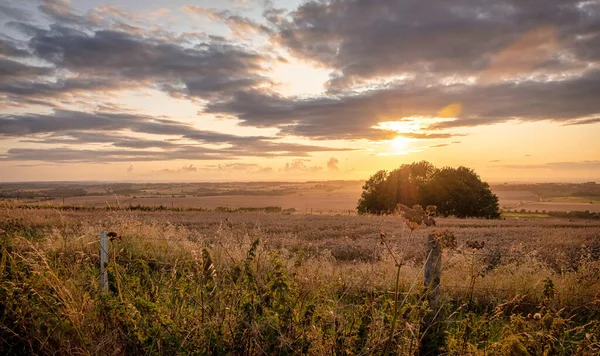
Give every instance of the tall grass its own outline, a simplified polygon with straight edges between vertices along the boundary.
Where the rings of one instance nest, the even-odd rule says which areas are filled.
[[[375,243],[363,252],[376,258],[343,258],[344,244],[351,247],[360,239],[341,238],[336,244],[313,246],[288,234],[278,223],[294,216],[281,216],[273,220],[259,221],[261,215],[227,215],[209,232],[194,227],[124,211],[91,217],[53,212],[43,215],[11,209],[0,214],[0,354],[262,354],[361,355],[382,354],[391,331],[390,354],[415,355],[419,347],[421,318],[429,311],[422,294],[423,249],[404,244],[390,245],[389,250],[404,257],[395,295],[397,268],[392,256]],[[555,354],[596,355],[600,352],[599,299],[600,264],[592,250],[582,247],[575,268],[550,266],[545,257],[512,248],[515,255],[490,260],[484,250],[468,254],[461,249],[445,252],[442,280],[442,309],[438,321],[443,337],[441,352],[448,354]],[[99,285],[99,232],[103,230],[117,231],[121,238],[110,242],[109,291],[103,294]],[[247,218],[255,223],[242,227],[236,218]],[[412,244],[421,246],[421,236],[415,233]],[[197,215],[206,225],[210,215]],[[473,275],[473,293],[467,288]],[[399,294],[406,303],[395,303]],[[515,258],[518,251],[526,258]]]

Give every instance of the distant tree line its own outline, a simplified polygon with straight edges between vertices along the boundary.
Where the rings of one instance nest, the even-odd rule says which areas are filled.
[[[57,187],[49,189],[36,191],[22,190],[0,190],[0,198],[19,199],[29,199],[51,197],[66,197],[83,196],[87,195],[86,189],[78,187]]]
[[[454,168],[450,167],[437,168],[427,161],[422,161],[409,164],[405,164],[396,169],[389,172],[384,170],[378,171],[365,182],[361,197],[358,203],[357,209],[360,214],[389,214],[394,212],[398,204],[409,206],[418,204],[422,206],[435,205],[437,209],[437,213],[444,216],[469,217],[500,218],[498,197],[493,194],[488,184],[482,181],[472,169],[465,167]]]
[[[493,185],[493,189],[496,191],[529,191],[540,196],[551,197],[573,196],[584,197],[593,197],[600,196],[600,185],[595,182],[588,182],[584,183],[546,183],[524,184],[507,184],[509,183]]]
[[[581,211],[548,211],[544,210],[540,211],[536,210],[534,211],[523,209],[518,210],[514,209],[512,210],[506,210],[503,212],[508,213],[535,214],[544,214],[550,217],[560,218],[579,219],[592,219],[596,220],[600,219],[600,212],[590,212],[589,210]]]

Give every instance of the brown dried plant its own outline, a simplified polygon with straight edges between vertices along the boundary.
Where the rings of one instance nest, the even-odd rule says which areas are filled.
[[[396,210],[405,224],[410,230],[408,241],[415,230],[430,226],[435,225],[434,217],[436,213],[436,206],[427,206],[425,211],[421,205],[415,205],[411,208],[402,204],[398,204]],[[401,268],[405,261],[403,256],[397,258],[385,240],[386,235],[381,231],[380,236],[382,242],[391,255],[395,262],[397,268],[394,295],[394,306],[393,317],[390,332],[385,347],[384,354],[387,355],[389,353],[394,335],[398,315],[399,305],[399,290],[400,274]],[[445,234],[441,234],[442,237],[449,237],[449,233]]]

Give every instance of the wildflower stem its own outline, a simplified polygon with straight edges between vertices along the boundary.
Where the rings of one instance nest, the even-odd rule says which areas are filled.
[[[385,346],[384,355],[388,355],[391,345],[395,331],[395,328],[397,320],[398,310],[399,288],[400,271],[402,266],[402,262],[399,263],[396,259],[392,253],[392,255],[396,262],[397,270],[395,286],[394,299],[394,309],[392,323],[390,333],[387,341]],[[408,239],[409,241],[411,236],[414,230],[412,228],[409,234]],[[389,248],[386,242],[385,246]],[[390,252],[391,254],[391,249]]]

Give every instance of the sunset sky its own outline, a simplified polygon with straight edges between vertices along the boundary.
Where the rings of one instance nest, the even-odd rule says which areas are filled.
[[[220,181],[365,179],[379,169],[393,169],[404,163],[426,159],[437,166],[469,166],[488,181],[600,181],[600,1],[536,0],[337,0],[322,1],[268,0],[41,0],[0,0],[0,181],[103,180],[126,181]]]

